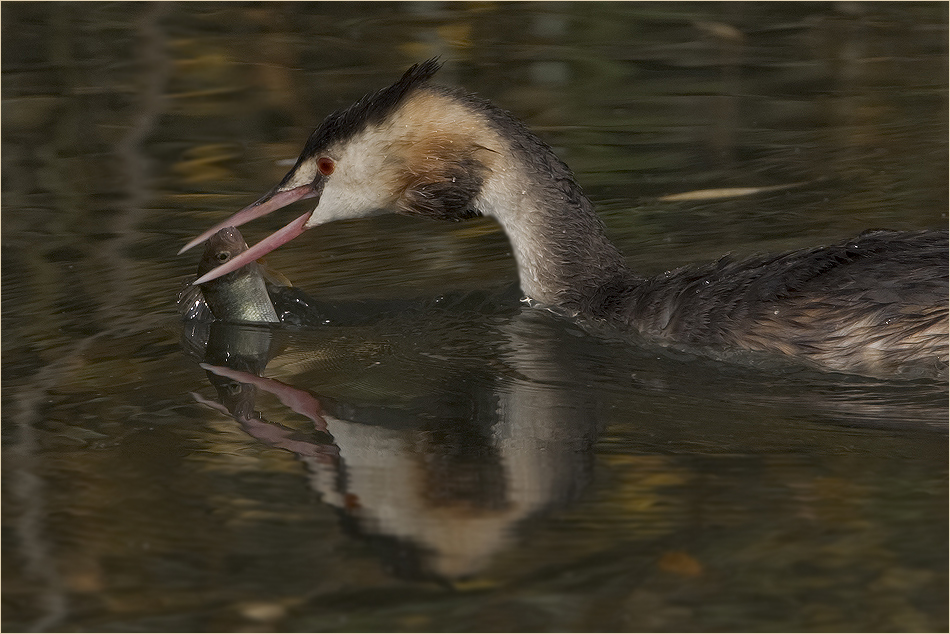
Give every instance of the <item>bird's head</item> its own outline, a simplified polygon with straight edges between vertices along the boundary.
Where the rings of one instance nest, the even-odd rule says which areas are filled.
[[[314,207],[259,243],[195,281],[201,284],[235,270],[288,242],[309,228],[339,219],[352,219],[388,212],[447,220],[460,220],[479,215],[477,199],[500,152],[499,136],[486,117],[480,115],[480,101],[446,88],[428,84],[440,65],[435,59],[411,67],[395,84],[366,96],[348,108],[330,115],[311,135],[293,167],[276,187],[252,204],[190,241],[180,253],[208,239],[223,227],[238,226],[300,200],[316,200]]]

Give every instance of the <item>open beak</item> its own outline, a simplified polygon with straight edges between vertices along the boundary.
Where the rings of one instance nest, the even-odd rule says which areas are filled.
[[[215,225],[188,243],[180,250],[179,254],[207,240],[221,229],[227,227],[236,227],[300,200],[317,197],[319,195],[310,184],[285,191],[274,191],[270,192],[254,203],[236,213],[226,220]],[[238,269],[268,253],[303,233],[305,226],[313,211],[300,216],[290,223],[226,263],[212,270],[196,280],[193,284],[202,284]]]

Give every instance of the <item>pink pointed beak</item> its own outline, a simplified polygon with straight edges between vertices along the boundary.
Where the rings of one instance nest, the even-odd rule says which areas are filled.
[[[179,252],[180,254],[210,238],[221,229],[229,226],[236,227],[300,200],[317,197],[319,194],[314,190],[312,185],[306,185],[289,190],[268,193],[256,202],[239,211],[229,218],[215,225],[185,245]],[[194,284],[202,284],[238,269],[270,252],[303,233],[312,212],[307,212],[279,230],[226,263],[214,269],[195,281]]]

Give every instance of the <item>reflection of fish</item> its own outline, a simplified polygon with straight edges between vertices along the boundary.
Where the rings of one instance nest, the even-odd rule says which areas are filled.
[[[252,262],[229,274],[200,286],[202,294],[215,318],[222,321],[241,322],[278,323],[279,319],[267,290],[261,266],[256,262]],[[240,232],[232,227],[225,227],[210,238],[198,267],[198,275],[201,276],[223,263],[228,262],[248,248]]]

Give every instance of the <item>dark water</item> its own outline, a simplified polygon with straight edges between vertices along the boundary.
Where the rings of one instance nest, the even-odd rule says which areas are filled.
[[[573,168],[633,266],[648,273],[715,257],[821,244],[873,228],[927,228],[947,225],[947,6],[941,3],[495,4],[4,4],[2,8],[3,629],[86,631],[464,631],[560,630],[947,631],[947,389],[942,383],[877,381],[769,363],[725,363],[613,340],[520,304],[507,240],[489,220],[449,225],[389,217],[327,225],[278,250],[268,261],[313,297],[342,306],[372,306],[376,317],[301,331],[242,328],[182,329],[173,300],[199,256],[174,254],[187,239],[270,189],[323,115],[396,78],[411,63],[439,54],[447,61],[440,80],[479,92],[525,119]],[[705,189],[773,187],[754,195],[666,202],[659,197]],[[245,369],[245,385],[203,370],[199,361]],[[287,221],[288,213],[247,226],[250,241]],[[224,401],[235,417],[202,403]]]

